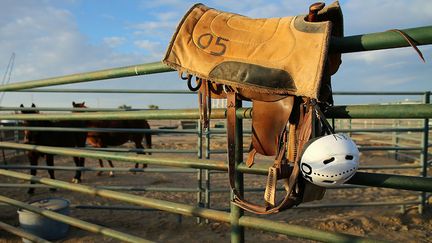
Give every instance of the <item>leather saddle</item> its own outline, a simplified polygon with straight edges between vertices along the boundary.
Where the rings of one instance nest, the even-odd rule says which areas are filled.
[[[244,209],[259,214],[268,214],[277,212],[306,201],[321,199],[326,189],[312,185],[300,176],[298,164],[302,147],[313,135],[312,130],[319,132],[319,125],[312,129],[312,121],[320,112],[316,112],[325,104],[332,104],[330,76],[336,72],[341,62],[341,54],[328,54],[330,36],[342,37],[343,33],[342,13],[338,1],[326,7],[321,3],[310,5],[309,14],[291,17],[255,19],[210,8],[202,4],[196,4],[185,14],[173,36],[163,61],[167,65],[179,71],[182,77],[188,80],[189,89],[199,90],[200,109],[205,128],[209,123],[211,98],[227,98],[227,120],[228,154],[230,184],[234,195],[233,202]],[[270,168],[264,197],[265,205],[259,205],[244,200],[242,193],[235,189],[235,171],[236,165],[235,150],[236,100],[252,101],[252,142],[246,164],[252,167],[256,153],[268,156],[275,156],[274,163]],[[286,192],[284,199],[276,201],[276,185],[278,179],[283,179]],[[192,87],[192,75],[197,76],[197,87]]]

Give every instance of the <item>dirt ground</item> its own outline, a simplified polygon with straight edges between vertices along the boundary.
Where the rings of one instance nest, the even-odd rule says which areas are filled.
[[[75,208],[79,205],[133,205],[63,190],[52,193],[46,188],[37,188],[34,196],[28,196],[25,188],[0,188],[0,194],[18,200],[25,201],[50,197],[60,197],[69,200],[72,205],[70,215],[79,219],[159,242],[230,242],[230,229],[229,224],[211,221],[198,224],[196,218],[184,217],[160,211],[114,210],[101,209],[95,210]],[[395,242],[432,242],[432,208],[427,208],[419,215],[417,205],[409,205],[405,207],[396,206],[341,207],[335,208],[306,208],[290,209],[275,215],[257,217],[334,232],[338,232]],[[102,186],[131,186],[143,188],[164,187],[197,188],[197,174],[177,174],[116,172],[115,177],[109,177],[107,173],[97,177],[96,172],[84,172],[83,185]],[[404,202],[416,200],[419,196],[419,192],[368,187],[370,188],[329,189],[322,201],[300,205],[305,206],[320,203]],[[153,137],[153,149],[191,149],[195,147],[197,140],[195,136],[162,135]],[[136,195],[196,205],[196,193],[184,192],[156,192],[150,190],[130,192]],[[313,242],[283,235],[251,229],[245,229],[245,242]],[[361,165],[387,165],[394,164],[413,165],[416,161],[396,161],[386,152],[371,152],[361,153]],[[67,237],[59,242],[120,242],[117,240],[71,227]],[[19,227],[17,209],[7,205],[0,205],[0,221]],[[225,192],[213,192],[211,196],[211,208],[224,209],[229,208],[229,194]],[[227,173],[215,173],[211,175],[212,188],[229,189]],[[245,180],[246,187],[259,187],[264,185],[266,177],[246,175]],[[0,242],[21,242],[21,238],[0,230]],[[373,170],[382,173],[396,173],[408,175],[419,175],[419,170],[387,170],[383,171]],[[72,158],[58,156],[54,159],[56,165],[73,166]],[[56,178],[70,182],[74,172],[69,171],[56,171]],[[212,139],[211,149],[225,149],[225,138]],[[9,159],[10,164],[28,165],[25,155]],[[359,145],[370,145],[372,139],[362,136],[353,136]],[[154,153],[150,156],[195,158],[193,155],[163,154]],[[248,192],[245,197],[261,202],[262,192]],[[22,181],[0,176],[0,183],[27,183]],[[97,160],[87,159],[85,164],[90,167],[98,167]],[[133,163],[115,162],[116,167],[132,167]],[[212,155],[212,159],[224,160],[226,155]],[[40,171],[38,175],[48,177],[47,171]],[[152,124],[152,128],[156,128],[158,124]],[[41,166],[45,163],[40,161]]]

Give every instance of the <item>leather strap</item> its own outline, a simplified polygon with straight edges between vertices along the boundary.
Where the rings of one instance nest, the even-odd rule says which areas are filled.
[[[236,92],[228,92],[227,95],[227,134],[228,156],[228,168],[229,180],[231,188],[235,197],[242,197],[236,189],[235,185],[236,169],[235,146],[235,142],[236,120]]]
[[[200,90],[203,90],[202,100],[201,105],[202,103],[203,125],[203,129],[205,129],[209,128],[210,124],[211,106],[211,94],[209,91],[209,81],[202,79],[201,81],[204,85],[202,89]]]
[[[257,152],[255,148],[251,145],[251,148],[248,154],[248,159],[247,157],[246,165],[250,168],[254,163],[254,159]]]
[[[235,170],[236,166],[235,155],[235,109],[236,111],[235,102],[236,93],[230,91],[227,96],[228,100],[227,111],[227,121],[228,125],[227,129],[228,141],[228,168],[230,185],[234,195],[233,202],[236,205],[248,211],[258,214],[270,214],[278,212],[283,209],[291,207],[300,203],[301,199],[295,190],[300,169],[298,165],[299,159],[298,153],[309,138],[311,134],[312,109],[308,109],[305,113],[305,108],[301,101],[295,105],[300,106],[297,110],[299,112],[298,117],[289,123],[291,123],[290,128],[295,130],[289,132],[298,135],[296,136],[291,135],[296,142],[289,144],[288,148],[293,146],[299,148],[290,150],[295,152],[294,164],[289,178],[286,182],[286,193],[284,198],[275,206],[273,192],[276,188],[275,187],[274,178],[278,178],[282,170],[286,170],[287,165],[286,160],[283,159],[286,149],[286,143],[283,144],[273,166],[269,171],[270,178],[268,180],[272,186],[265,195],[267,201],[267,205],[263,206],[252,203],[244,200],[242,195],[235,189]],[[278,169],[280,173],[276,173]]]
[[[425,60],[422,53],[418,48],[414,40],[404,32],[398,29],[392,29],[388,31],[391,31],[400,34],[408,43],[411,47],[413,47],[416,52],[419,56],[422,61],[425,62]]]
[[[206,129],[210,127],[211,105],[212,92],[210,86],[211,86],[211,82],[207,80],[198,78],[196,78],[197,85],[196,87],[192,87],[191,83],[191,79],[189,77],[188,82],[188,86],[191,91],[199,90],[198,91],[198,99],[200,118],[201,123],[202,121],[203,129]]]

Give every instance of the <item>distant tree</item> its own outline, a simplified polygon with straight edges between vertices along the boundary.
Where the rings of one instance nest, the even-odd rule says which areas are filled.
[[[120,109],[129,110],[133,107],[131,106],[129,106],[125,104],[122,105],[118,107]]]
[[[156,105],[149,105],[148,108],[150,109],[157,110],[160,108]]]

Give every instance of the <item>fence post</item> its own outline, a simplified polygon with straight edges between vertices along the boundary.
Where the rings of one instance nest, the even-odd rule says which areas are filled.
[[[197,155],[198,159],[201,159],[202,158],[203,144],[203,138],[202,140],[203,135],[203,128],[202,124],[200,120],[197,121],[198,143],[198,148]],[[199,190],[197,193],[197,205],[198,207],[202,207],[203,206],[202,197],[202,169],[197,169],[197,185]],[[197,220],[197,224],[200,224],[202,220],[200,219],[202,218],[198,217],[195,219]],[[205,131],[204,133],[205,135],[207,131]]]
[[[421,171],[421,176],[426,178],[428,175],[427,171],[428,169],[428,158],[429,136],[429,119],[425,118],[423,122],[424,128],[424,130],[422,136],[422,152],[420,156],[420,162],[422,166]],[[421,201],[421,205],[419,205],[419,213],[422,214],[423,210],[427,203],[427,197],[426,192],[421,192],[420,199]],[[423,103],[428,104],[430,103],[430,97],[431,93],[432,92],[428,91],[424,93]]]
[[[210,208],[210,199],[211,201],[210,194],[210,187],[211,185],[210,180],[211,174],[209,169],[204,169],[204,175],[205,173],[204,182],[205,183],[204,190],[204,207],[206,208]],[[206,142],[205,151],[205,159],[210,159],[210,146],[211,132],[209,127],[208,133],[205,134],[205,144]],[[209,221],[210,220],[206,219],[206,223],[209,223]]]
[[[352,119],[348,119],[348,129],[351,130],[352,128]],[[349,132],[348,134],[351,138],[352,136],[352,132]]]
[[[395,146],[399,147],[400,138],[399,140],[400,133],[397,131],[395,131],[391,134],[393,135],[392,144]],[[401,119],[393,119],[393,122],[392,127],[397,129],[401,127],[400,120]],[[399,160],[399,150],[395,150],[394,153],[394,158],[395,160]]]

